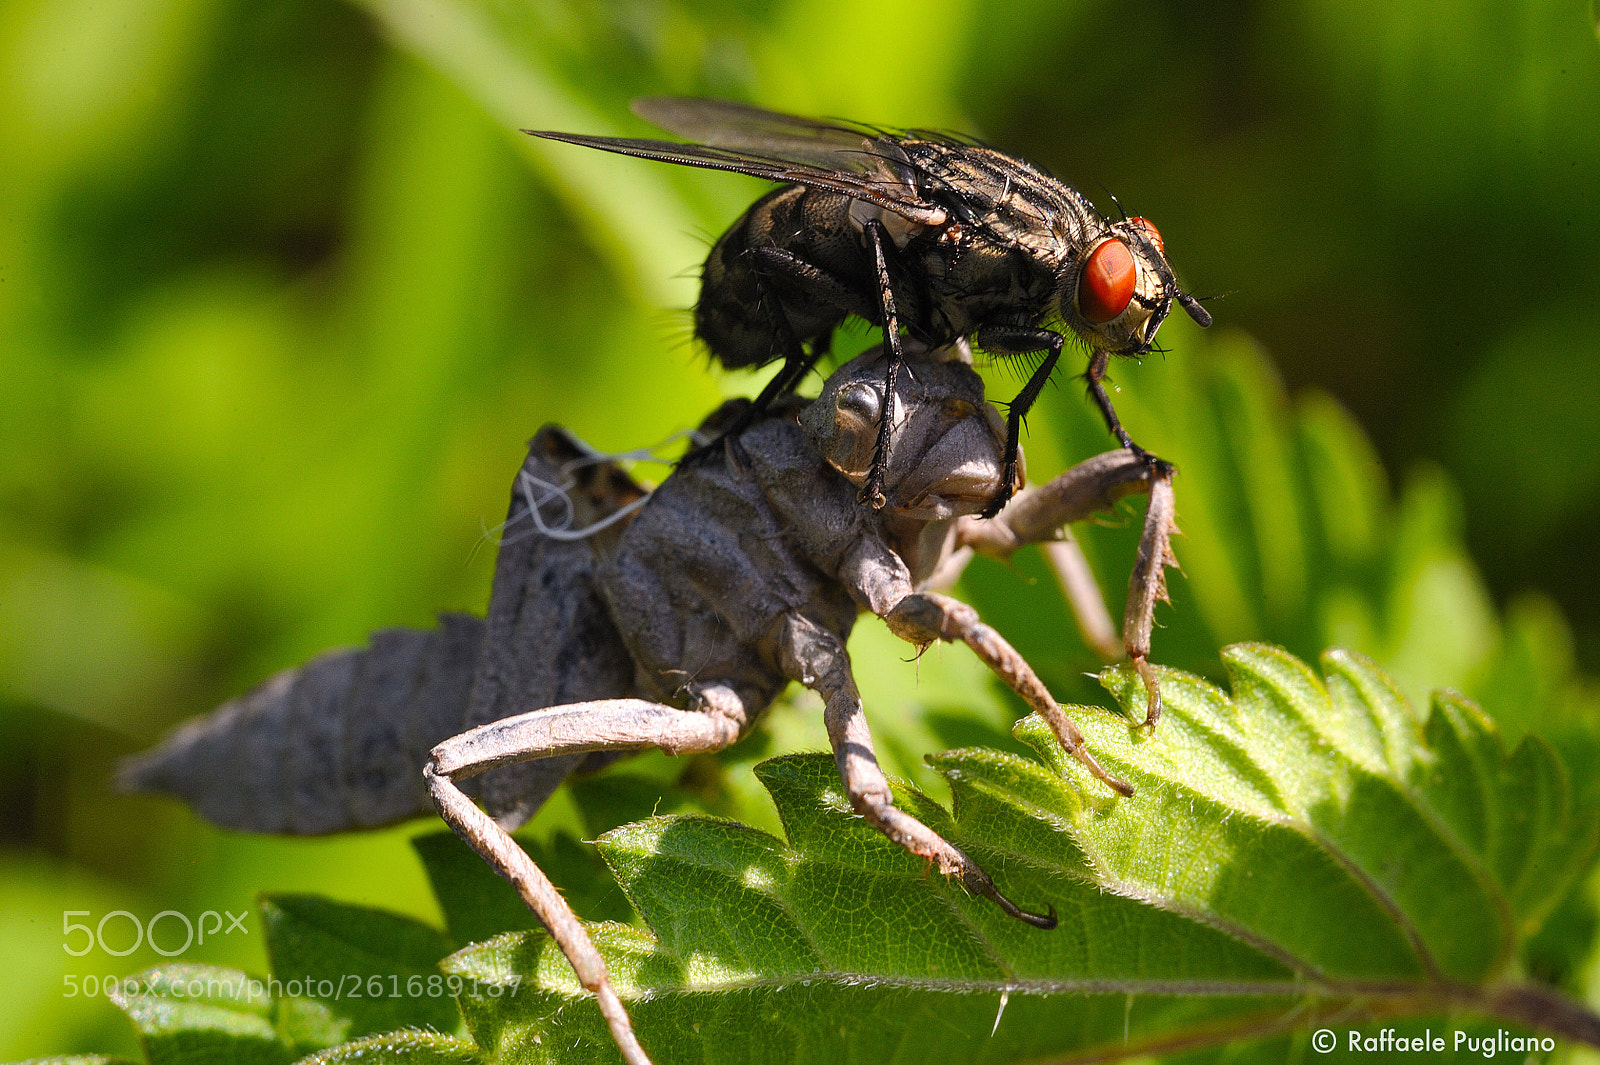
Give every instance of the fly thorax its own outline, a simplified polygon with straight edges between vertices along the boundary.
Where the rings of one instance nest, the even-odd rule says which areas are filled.
[[[1063,196],[1051,205],[1049,230],[1057,244],[1063,249],[1063,254],[1074,257],[1084,253],[1088,245],[1109,234],[1109,229],[1090,205],[1075,193],[1071,196]]]

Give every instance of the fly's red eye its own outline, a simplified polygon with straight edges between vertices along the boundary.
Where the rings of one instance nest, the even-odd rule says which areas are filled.
[[[1164,244],[1157,228],[1145,218],[1136,216],[1129,221],[1143,229],[1158,249],[1164,256]]]
[[[1109,322],[1123,313],[1133,296],[1136,282],[1136,267],[1130,251],[1122,241],[1113,237],[1105,240],[1093,251],[1085,265],[1078,285],[1078,307],[1085,319],[1094,324]]]

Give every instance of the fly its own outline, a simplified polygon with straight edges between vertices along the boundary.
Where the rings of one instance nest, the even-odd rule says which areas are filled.
[[[1008,409],[1002,482],[983,516],[996,514],[1017,487],[1020,426],[1061,357],[1068,329],[1089,347],[1088,390],[1114,436],[1125,447],[1156,463],[1124,430],[1103,384],[1111,356],[1146,355],[1174,300],[1201,326],[1211,325],[1210,314],[1177,284],[1157,228],[1142,217],[1108,219],[1075,189],[1031,164],[966,138],[923,130],[893,131],[860,124],[815,121],[721,101],[648,97],[633,104],[638,115],[691,143],[527,130],[535,136],[679,165],[737,172],[783,183],[749,208],[715,244],[704,266],[694,318],[696,335],[727,368],[758,367],[782,359],[782,366],[744,418],[745,424],[797,385],[830,347],[834,330],[851,314],[883,327],[886,353],[885,395],[893,395],[904,360],[966,338],[994,356],[1044,356]],[[871,472],[861,491],[861,501],[882,508],[891,419],[887,410],[879,421]]]

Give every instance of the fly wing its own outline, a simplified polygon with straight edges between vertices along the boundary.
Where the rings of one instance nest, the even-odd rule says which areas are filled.
[[[674,135],[712,147],[756,153],[832,171],[869,171],[873,141],[893,141],[884,131],[850,123],[813,120],[726,101],[676,97],[646,97],[634,101],[631,108],[635,114]]]
[[[800,184],[867,201],[919,224],[936,225],[946,220],[946,210],[920,196],[911,177],[912,171],[894,136],[866,127],[819,122],[728,102],[657,96],[636,101],[633,109],[646,120],[699,143],[589,136],[548,131],[524,130],[531,135],[611,152],[687,166],[741,173],[777,182]]]

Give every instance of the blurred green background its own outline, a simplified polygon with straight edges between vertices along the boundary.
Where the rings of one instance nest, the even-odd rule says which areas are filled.
[[[1364,426],[1388,475],[1447,530],[1460,520],[1483,582],[1463,561],[1464,628],[1502,604],[1591,674],[1600,670],[1600,193],[1600,44],[1587,0],[1306,0],[1277,4],[839,0],[469,3],[446,0],[11,0],[0,7],[0,959],[0,995],[18,1021],[0,1034],[0,1056],[133,1049],[129,1028],[103,997],[65,997],[63,976],[126,974],[160,957],[65,954],[61,912],[250,910],[256,890],[304,889],[435,917],[403,828],[364,837],[298,843],[225,837],[168,804],[111,795],[113,762],[274,671],[387,624],[427,624],[436,608],[482,610],[510,474],[538,425],[559,419],[602,448],[621,450],[659,441],[758,378],[712,373],[686,336],[704,246],[760,192],[759,184],[533,142],[517,126],[645,135],[626,102],[651,92],[725,96],[801,113],[967,130],[1047,166],[1109,208],[1109,194],[1159,224],[1175,266],[1218,319],[1211,338],[1175,320],[1172,355],[1117,369],[1134,435],[1160,449],[1166,431],[1137,400],[1192,361],[1218,358],[1270,378],[1248,337],[1267,349],[1290,393],[1330,394]],[[1092,665],[1052,604],[1036,562],[976,573],[969,593],[1004,616],[1063,698],[1095,699],[1080,673]],[[1334,626],[1298,629],[1193,601],[1177,576],[1164,661],[1204,670],[1222,640],[1271,637],[1311,655]],[[1064,373],[1025,437],[1037,480],[1108,442]],[[876,635],[862,636],[881,692],[918,679]],[[259,940],[234,935],[190,958],[263,969]],[[1097,563],[1117,598],[1135,527],[1105,533],[1120,555]],[[1177,551],[1205,576],[1207,544],[1189,524]],[[1179,512],[1202,489],[1206,470],[1185,468]],[[1256,597],[1280,588],[1266,563],[1248,578]],[[1011,395],[1014,372],[994,367],[995,395]],[[565,798],[544,821],[577,824]]]

